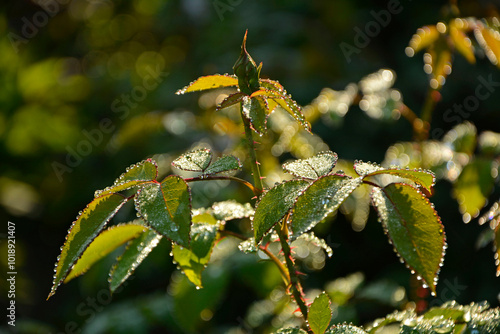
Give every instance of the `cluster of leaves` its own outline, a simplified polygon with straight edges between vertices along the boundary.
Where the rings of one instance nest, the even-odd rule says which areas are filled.
[[[218,242],[228,236],[234,236],[243,241],[240,248],[244,252],[262,251],[279,269],[283,279],[307,322],[306,328],[314,334],[331,333],[365,333],[362,329],[349,325],[331,326],[331,299],[324,291],[307,308],[304,302],[300,283],[296,278],[290,243],[302,237],[329,252],[325,242],[308,232],[333,213],[361,186],[370,187],[370,202],[375,208],[383,228],[401,261],[434,295],[446,247],[446,238],[441,220],[428,198],[436,181],[435,174],[428,170],[395,166],[383,167],[378,164],[354,161],[352,177],[339,169],[335,170],[338,160],[336,152],[325,151],[308,158],[287,162],[281,167],[293,178],[278,183],[268,189],[262,187],[250,129],[260,135],[266,133],[268,116],[279,107],[288,113],[308,132],[310,127],[300,108],[277,81],[260,79],[261,63],[258,67],[245,49],[246,34],[240,57],[234,67],[235,75],[217,75],[202,77],[180,90],[177,94],[223,87],[237,87],[237,92],[230,95],[221,102],[218,109],[239,105],[248,142],[254,180],[254,184],[227,174],[243,167],[235,156],[223,156],[213,162],[213,153],[208,148],[187,152],[171,164],[178,169],[199,173],[195,178],[183,178],[177,175],[169,175],[159,182],[157,163],[149,159],[130,167],[110,187],[95,193],[95,198],[79,215],[69,231],[56,264],[53,286],[49,296],[53,295],[60,284],[84,273],[98,260],[124,244],[129,243],[110,271],[110,291],[115,291],[132,273],[163,237],[171,242],[173,260],[193,284],[202,288],[202,273],[210,261],[212,251]],[[255,204],[242,204],[232,200],[214,203],[210,207],[193,209],[190,182],[199,181],[210,181],[216,179],[234,180],[248,186],[258,198]],[[466,203],[461,197],[485,170],[480,162],[477,166],[472,162],[476,138],[467,133],[458,133],[455,129],[455,137],[444,139],[457,152],[469,156],[460,173],[465,180],[455,187],[455,193],[465,213],[476,216],[485,203]],[[138,219],[104,229],[108,223],[125,204],[133,200]],[[227,220],[251,220],[253,236],[240,235],[225,229]],[[414,318],[403,319],[402,334],[407,326],[409,331],[433,330],[434,322]],[[276,241],[280,242],[283,258],[274,254],[268,247]],[[498,230],[498,204],[488,216]],[[363,89],[364,95],[379,94],[377,90],[371,91],[367,82],[378,78],[367,78]],[[285,329],[278,333],[301,333],[302,329]],[[498,169],[498,160],[489,158],[488,172],[495,162]],[[392,84],[387,72],[381,72],[380,76]],[[428,152],[424,141],[419,147],[421,153]],[[497,324],[498,312],[493,310],[492,321]],[[486,154],[497,147],[491,148],[485,143]]]
[[[453,301],[447,302],[439,307],[433,307],[423,314],[418,316],[413,309],[395,312],[382,319],[378,319],[369,326],[365,330],[350,324],[330,325],[331,314],[329,298],[326,294],[320,294],[311,305],[310,326],[314,334],[358,334],[389,333],[412,334],[483,333],[494,333],[500,330],[500,309],[490,309],[487,302],[473,303],[466,305],[460,305]],[[289,328],[277,331],[276,334],[305,334],[306,332],[299,328]]]
[[[434,171],[438,179],[446,180],[452,184],[452,195],[457,200],[464,222],[467,223],[478,217],[487,204],[490,197],[499,179],[500,157],[500,134],[490,131],[484,131],[478,135],[476,129],[472,123],[466,122],[453,127],[441,140],[428,140],[421,142],[417,145],[413,142],[401,142],[389,147],[386,153],[384,164],[397,164],[403,167],[414,168],[421,165],[423,161],[427,163],[426,167]],[[491,242],[498,233],[495,221],[495,205],[478,221],[482,224],[491,219],[490,230],[495,232],[495,234],[488,232],[482,243]]]
[[[231,201],[213,204],[214,214],[209,214],[199,210],[192,210],[190,189],[185,180],[178,176],[172,175],[166,177],[161,182],[157,181],[158,168],[155,161],[148,159],[130,167],[115,181],[113,185],[95,193],[95,198],[79,215],[70,228],[56,265],[53,286],[49,297],[54,294],[59,285],[85,273],[97,261],[128,241],[128,246],[111,270],[109,279],[111,291],[115,291],[129,276],[158,243],[162,236],[176,243],[172,252],[175,260],[182,266],[192,268],[186,274],[198,285],[197,275],[190,272],[201,274],[204,265],[208,262],[218,226],[223,226],[222,221],[248,216],[250,208]],[[211,163],[212,155],[211,150],[198,150],[185,155],[174,161],[173,165],[188,170],[198,170],[202,173],[199,178],[207,178],[216,174],[233,170],[241,167],[239,160],[232,156],[224,156]],[[106,225],[124,204],[133,199],[139,219],[133,221],[112,226],[103,231]],[[193,262],[197,263],[201,268],[191,266]],[[128,192],[127,196],[122,192]]]
[[[267,232],[284,219],[288,223],[293,237],[306,233],[336,210],[353,191],[364,183],[374,187],[371,196],[373,205],[377,210],[381,222],[396,252],[412,271],[416,272],[430,288],[434,292],[440,265],[443,259],[445,246],[444,231],[440,219],[429,201],[419,188],[428,193],[434,184],[434,175],[428,171],[411,169],[383,168],[373,163],[355,162],[354,169],[358,176],[354,178],[346,175],[342,171],[333,172],[338,157],[332,152],[325,152],[308,159],[287,163],[283,166],[284,170],[294,175],[295,179],[283,182],[268,190],[257,202],[253,223],[255,241],[259,243]]]
[[[472,18],[453,18],[448,23],[440,22],[434,25],[430,25],[419,28],[410,41],[409,45],[406,49],[406,55],[412,56],[419,51],[425,49],[424,60],[425,63],[424,68],[425,72],[430,75],[430,84],[432,88],[439,89],[444,85],[446,78],[452,71],[452,55],[455,50],[461,54],[470,63],[476,62],[475,53],[476,48],[482,49],[492,64],[500,67],[500,40],[499,35],[500,23],[496,17],[489,20],[483,19]],[[471,40],[470,35],[474,36],[476,41],[475,46]]]

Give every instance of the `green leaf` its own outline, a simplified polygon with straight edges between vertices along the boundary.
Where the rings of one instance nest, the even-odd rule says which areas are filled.
[[[276,102],[279,106],[291,115],[305,130],[310,132],[311,128],[310,124],[306,120],[302,113],[301,108],[295,101],[288,96],[283,95],[278,98],[271,99]]]
[[[306,189],[297,199],[293,208],[291,228],[295,237],[311,229],[317,224],[338,208],[342,203],[362,182],[363,178],[351,178],[344,175],[327,175],[319,178]]]
[[[397,253],[411,270],[417,274],[430,289],[433,294],[435,294],[438,275],[443,259],[446,245],[444,229],[439,217],[428,199],[415,188],[406,184],[394,183],[382,188],[374,188],[372,195],[372,203],[376,208],[385,232],[389,237]]]
[[[290,211],[297,197],[303,192],[305,188],[309,186],[309,182],[302,180],[292,180],[290,181],[286,181],[272,188],[265,193],[257,204],[253,220],[254,237],[257,244],[260,242],[264,235]]]
[[[95,197],[101,196],[106,194],[119,192],[125,190],[147,183],[149,183],[155,180],[157,176],[157,165],[155,161],[148,159],[127,168],[126,172],[122,174],[119,178],[115,180],[113,186],[108,187],[103,190],[97,191],[95,193]]]
[[[463,318],[467,310],[462,309],[464,308],[454,307],[432,307],[422,316],[426,319],[431,319],[436,317],[441,318],[464,321],[464,319]]]
[[[242,102],[244,97],[247,96],[246,94],[239,92],[230,95],[223,100],[216,108],[216,112],[220,110]]]
[[[360,176],[366,176],[377,171],[383,170],[384,168],[379,165],[375,163],[368,162],[364,162],[359,160],[355,160],[354,163],[353,168],[356,173]]]
[[[358,327],[348,324],[343,324],[341,325],[335,325],[330,328],[326,333],[327,334],[367,334],[364,330]]]
[[[49,298],[54,294],[57,288],[63,281],[73,265],[83,253],[89,245],[101,231],[107,223],[129,199],[119,194],[112,193],[100,196],[94,199],[79,215],[76,220],[72,225],[69,231],[57,262],[55,266],[55,272],[52,289],[48,297]]]
[[[248,119],[253,130],[260,134],[264,134],[267,128],[266,123],[267,123],[268,107],[267,101],[261,97],[257,97],[251,98],[246,96],[243,100],[242,111],[244,116]]]
[[[216,74],[218,75],[213,75],[201,77],[196,80],[185,87],[177,91],[176,94],[179,95],[191,92],[217,88],[236,86],[238,85],[238,81],[236,76],[230,75],[224,74],[226,75],[220,75]]]
[[[191,249],[186,248],[177,245],[173,245],[172,252],[174,260],[180,267],[190,281],[198,287],[202,287],[201,275],[209,261],[210,257],[217,235],[217,225],[201,223],[195,223],[191,230]]]
[[[65,284],[74,278],[83,274],[96,262],[107,255],[126,242],[137,237],[142,233],[147,230],[147,227],[137,222],[133,222],[128,224],[122,224],[110,227],[98,235],[86,249],[82,255],[71,269],[70,272],[64,281]]]
[[[337,154],[328,150],[327,152],[321,152],[314,156],[307,159],[300,159],[290,162],[283,164],[282,168],[287,172],[297,177],[312,179],[316,179],[324,175],[331,173],[337,162],[338,158]]]
[[[236,219],[248,218],[254,214],[254,210],[250,203],[241,204],[233,200],[228,200],[226,201],[213,203],[212,207],[213,213],[216,219],[220,220],[225,221]]]
[[[203,148],[203,149],[194,150],[186,153],[181,156],[173,161],[172,164],[175,167],[179,169],[189,171],[200,172],[205,171],[208,167],[212,159],[212,153],[210,149]]]
[[[355,169],[358,174],[367,177],[378,175],[382,175],[382,174],[395,176],[411,180],[418,185],[423,187],[428,193],[432,193],[432,188],[435,184],[435,175],[430,171],[417,169],[402,169],[395,167],[386,169],[382,168],[376,169],[374,164],[372,164],[373,167],[366,168],[367,163],[356,162],[354,166]],[[366,172],[364,174],[361,172]]]
[[[167,177],[160,183],[149,184],[140,189],[135,199],[135,205],[138,212],[145,221],[150,226],[158,233],[176,243],[185,247],[189,247],[189,236],[191,224],[191,198],[189,188],[186,182],[180,177],[171,175]]]
[[[128,243],[127,247],[121,256],[117,260],[110,272],[108,281],[110,285],[110,289],[112,293],[127,280],[134,271],[157,245],[162,237],[153,230],[148,229],[138,237],[132,240]]]
[[[472,156],[475,150],[476,146],[477,136],[477,132],[476,128],[472,123],[468,122],[463,123],[458,125],[445,134],[442,140],[445,144],[449,145],[455,152],[461,152],[465,153],[470,156]]]
[[[332,311],[330,307],[331,302],[329,296],[323,291],[319,296],[315,298],[314,302],[310,305],[308,315],[308,319],[309,325],[314,334],[323,334],[329,326],[330,321],[332,317]]]
[[[214,162],[206,169],[205,170],[203,174],[208,175],[216,174],[230,171],[240,169],[242,166],[238,158],[235,157],[231,155],[226,155],[228,156],[223,156],[218,159]]]
[[[493,188],[495,178],[492,175],[494,164],[494,162],[488,159],[479,159],[479,158],[470,162],[466,165],[453,185],[453,195],[459,203],[459,209],[463,216],[464,222],[468,222],[479,215],[481,209],[486,205],[488,196],[489,196]]]
[[[260,82],[260,86],[277,94],[281,95],[286,94],[286,92],[284,88],[278,81],[267,79],[260,79],[259,84]]]

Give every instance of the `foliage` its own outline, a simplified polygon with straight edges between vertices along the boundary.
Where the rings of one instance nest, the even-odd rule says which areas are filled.
[[[205,76],[192,83],[182,93],[207,89],[237,87],[237,92],[228,91],[216,109],[218,117],[223,118],[239,108],[245,130],[250,129],[260,136],[264,148],[268,142],[266,136],[280,138],[274,147],[279,153],[290,152],[299,159],[286,162],[275,179],[264,162],[269,153],[256,151],[262,166],[259,170],[251,148],[246,159],[238,146],[232,155],[222,155],[216,160],[210,148],[196,147],[174,160],[171,165],[179,170],[177,175],[164,176],[157,168],[161,163],[157,156],[132,166],[108,188],[96,193],[95,198],[76,220],[69,232],[57,263],[52,295],[59,284],[85,272],[91,265],[125,243],[129,243],[110,271],[110,289],[114,292],[127,280],[138,266],[161,241],[170,245],[173,259],[185,276],[178,276],[170,292],[177,295],[175,308],[183,330],[194,331],[197,323],[187,313],[208,315],[215,310],[218,298],[227,287],[227,276],[217,276],[217,262],[230,259],[220,255],[218,247],[237,238],[241,251],[256,253],[267,261],[262,266],[275,269],[275,275],[267,273],[259,284],[279,284],[268,277],[281,277],[298,304],[301,294],[307,295],[307,289],[302,290],[300,276],[293,276],[301,261],[314,263],[313,255],[300,257],[299,247],[326,253],[331,243],[314,235],[311,230],[319,231],[339,210],[355,223],[364,225],[368,218],[368,205],[375,207],[383,228],[401,260],[434,291],[446,244],[441,220],[429,199],[433,195],[435,182],[441,180],[449,181],[465,222],[477,217],[488,202],[498,178],[498,134],[490,131],[478,135],[471,122],[457,126],[440,141],[428,139],[430,119],[419,118],[404,104],[398,91],[391,89],[396,74],[389,70],[382,70],[361,80],[359,84],[351,84],[341,93],[326,88],[315,101],[302,110],[277,81],[260,78],[262,64],[257,66],[246,50],[244,42],[240,58],[235,65],[235,75]],[[394,144],[389,149],[382,165],[341,160],[317,137],[308,137],[311,124],[320,117],[334,121],[345,116],[348,107],[356,104],[371,117],[388,119],[397,114],[409,119],[414,129],[415,141]],[[463,35],[472,32],[491,61],[495,46],[493,36],[496,28],[494,20],[454,19],[443,32],[440,24],[435,26],[438,38],[427,44],[432,70],[429,77],[432,89],[438,90],[449,73],[450,54],[456,49],[470,61],[476,51]],[[331,325],[323,306],[328,294],[334,313],[329,315],[334,324],[341,300],[364,295],[355,289],[335,299],[325,284],[323,293],[305,308],[312,332],[364,331],[352,325]],[[244,204],[232,200],[195,206],[196,184],[208,184],[218,181],[233,181],[249,189],[258,200],[234,196]],[[490,232],[485,239],[498,245],[498,202],[480,220],[481,225],[489,221]],[[127,202],[134,203],[140,219],[107,227],[113,215],[120,222],[127,213]],[[275,308],[268,313],[276,320],[280,312],[292,314],[293,310],[282,310],[289,301],[284,292],[284,297],[271,300]],[[254,184],[233,175],[242,168],[254,173]],[[484,27],[465,30],[457,27],[459,20]],[[152,317],[153,307],[147,307],[149,300],[141,305],[144,317]],[[187,280],[199,287],[204,286],[199,295],[193,293]],[[259,278],[257,271],[240,269],[243,277],[254,275]],[[181,301],[196,298],[197,308],[193,309]],[[252,134],[249,130],[245,135],[249,145],[253,145]],[[304,331],[294,327],[280,332],[292,333]],[[317,153],[299,151],[308,145]],[[270,180],[260,181],[260,169]],[[113,237],[113,243],[106,242],[107,234]],[[284,242],[291,246],[287,257]],[[448,49],[436,41],[446,40]],[[363,289],[365,298],[371,290]],[[244,262],[240,257],[235,266]],[[436,89],[433,79],[440,83]]]

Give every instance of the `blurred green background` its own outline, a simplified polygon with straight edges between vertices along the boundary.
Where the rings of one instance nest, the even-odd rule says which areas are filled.
[[[151,156],[158,160],[163,174],[171,173],[168,161],[200,142],[226,154],[236,145],[237,128],[213,113],[216,94],[176,96],[174,92],[201,75],[230,72],[239,54],[243,33],[248,29],[247,48],[255,60],[264,63],[262,75],[280,81],[301,105],[309,105],[325,87],[339,90],[384,67],[396,71],[395,87],[400,91],[407,106],[420,112],[428,90],[428,80],[423,68],[421,53],[409,59],[403,51],[417,28],[446,18],[448,1],[400,1],[401,12],[391,16],[391,21],[348,61],[339,46],[343,41],[354,46],[355,30],[374,20],[373,13],[387,9],[388,1],[340,0],[336,1],[164,0],[69,0],[33,2],[24,0],[3,2],[0,9],[0,220],[5,234],[8,220],[16,224],[16,284],[17,328],[19,333],[211,333],[226,332],[243,333],[267,331],[280,322],[266,301],[280,300],[279,277],[272,267],[251,255],[237,254],[207,273],[206,289],[197,291],[178,275],[169,255],[170,246],[162,241],[121,292],[110,298],[107,290],[107,272],[114,259],[109,257],[83,276],[61,287],[56,295],[45,302],[52,282],[53,266],[70,224],[92,198],[95,190],[107,187],[130,165]],[[336,320],[363,324],[402,306],[402,298],[384,303],[382,295],[404,290],[409,299],[417,298],[415,285],[407,269],[399,263],[372,210],[366,227],[358,233],[340,214],[322,233],[335,251],[320,273],[311,271],[305,285],[306,289],[323,289],[326,282],[362,271],[346,280],[352,286],[362,285],[366,289],[337,310]],[[439,181],[433,199],[445,225],[449,246],[435,299],[424,296],[430,304],[455,299],[462,303],[485,300],[498,307],[499,285],[490,244],[479,249],[475,246],[482,229],[475,221],[464,225],[448,181]],[[374,120],[355,107],[342,119],[329,124],[315,122],[312,129],[341,159],[383,162],[387,148],[396,142],[412,140],[412,128],[406,120]],[[482,56],[474,66],[457,54],[431,125],[446,132],[457,124],[444,121],[441,113],[473,92],[480,76],[500,82],[500,71]],[[497,91],[466,119],[479,129],[500,132],[499,96]],[[498,1],[457,1],[463,17],[498,17]],[[240,187],[198,188],[193,194],[196,207],[227,198]],[[0,241],[1,276],[7,275],[7,242]],[[0,280],[2,308],[7,304],[7,281]],[[292,152],[277,157],[279,163],[298,155]],[[248,194],[242,189],[236,199],[248,202]],[[116,219],[127,219],[130,209]],[[489,201],[498,199],[498,188]],[[5,324],[0,331],[11,330]]]

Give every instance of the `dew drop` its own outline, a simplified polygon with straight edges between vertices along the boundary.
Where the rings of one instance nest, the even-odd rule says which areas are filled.
[[[173,223],[170,227],[170,230],[173,232],[177,232],[179,230],[179,226],[178,225],[174,223],[174,225]]]

